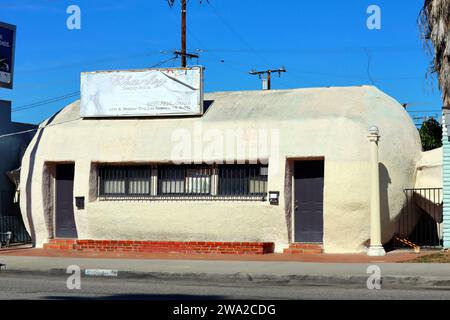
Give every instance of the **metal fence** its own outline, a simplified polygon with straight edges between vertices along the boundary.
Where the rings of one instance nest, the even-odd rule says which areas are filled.
[[[400,238],[395,240],[393,245],[397,248],[401,248],[409,246],[405,242],[408,242],[423,248],[437,248],[442,246],[442,188],[421,188],[419,189],[405,189],[406,204],[400,217],[396,237]],[[398,241],[399,239],[404,239],[404,242]]]
[[[7,239],[7,232],[12,232],[10,243],[31,243],[32,240],[25,228],[21,215],[20,210],[19,204],[14,202],[14,197],[15,193],[10,191],[0,191],[0,242],[5,243]]]

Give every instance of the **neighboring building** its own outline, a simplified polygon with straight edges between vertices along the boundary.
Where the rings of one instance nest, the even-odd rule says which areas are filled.
[[[213,242],[273,242],[278,253],[294,242],[322,243],[326,253],[364,252],[370,240],[370,163],[368,127],[378,125],[381,137],[379,144],[382,223],[382,243],[388,242],[394,234],[405,203],[404,189],[414,188],[418,165],[423,155],[417,129],[402,105],[373,86],[262,91],[221,92],[205,94],[205,101],[209,107],[202,116],[180,117],[84,119],[80,117],[79,101],[72,103],[44,123],[28,148],[22,161],[21,182],[21,209],[25,223],[37,247],[55,238],[70,238],[104,240],[200,241]],[[236,133],[237,142],[249,146],[249,152],[227,157],[248,164],[220,164],[223,159],[211,150],[224,144],[223,132]],[[255,135],[268,133],[270,144],[265,146],[254,140]],[[279,203],[270,204],[267,192],[279,192]],[[201,164],[177,164],[179,160]],[[201,155],[194,151],[203,148]]]
[[[35,133],[36,125],[13,122],[11,120],[11,102],[0,100],[0,218],[0,232],[12,231],[11,228],[15,231],[21,228],[22,224],[20,215],[18,211],[18,204],[14,203],[16,187],[8,177],[6,173],[13,170],[20,168],[22,157],[28,145]],[[15,226],[8,226],[5,224],[10,224]],[[3,218],[6,217],[16,217],[14,218]],[[20,234],[24,233],[20,230]],[[23,131],[29,131],[23,133]]]
[[[442,145],[443,153],[442,159],[443,161],[443,226],[443,246],[446,248],[450,248],[450,137],[450,129],[449,131],[450,123],[450,110],[444,108],[443,113],[442,122],[443,133],[442,137],[443,147]]]
[[[20,123],[11,121],[11,103],[8,101],[4,101],[0,100],[0,136],[9,135],[4,137],[0,138],[0,191],[7,192],[15,192],[15,187],[7,177],[6,172],[20,168],[22,157],[28,145],[35,133],[36,125]],[[15,134],[24,131],[30,131],[25,133]]]

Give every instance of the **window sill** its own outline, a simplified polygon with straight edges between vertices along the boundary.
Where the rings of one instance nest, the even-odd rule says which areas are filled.
[[[177,196],[171,195],[169,196],[111,196],[99,196],[98,199],[100,201],[160,201],[164,202],[179,201],[254,201],[265,202],[267,199],[265,195],[253,196],[222,196],[200,195],[183,195]]]

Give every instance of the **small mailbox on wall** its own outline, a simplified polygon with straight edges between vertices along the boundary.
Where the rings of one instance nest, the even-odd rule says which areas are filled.
[[[75,197],[75,204],[77,209],[79,210],[83,210],[85,207],[85,197]]]
[[[279,196],[280,192],[278,191],[269,191],[269,203],[272,205],[278,205],[279,203]]]

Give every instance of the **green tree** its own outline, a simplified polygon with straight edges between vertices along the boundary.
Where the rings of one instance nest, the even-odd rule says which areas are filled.
[[[423,122],[419,131],[420,136],[422,144],[423,150],[426,151],[441,147],[442,145],[442,127],[440,123],[433,118],[430,118]]]

